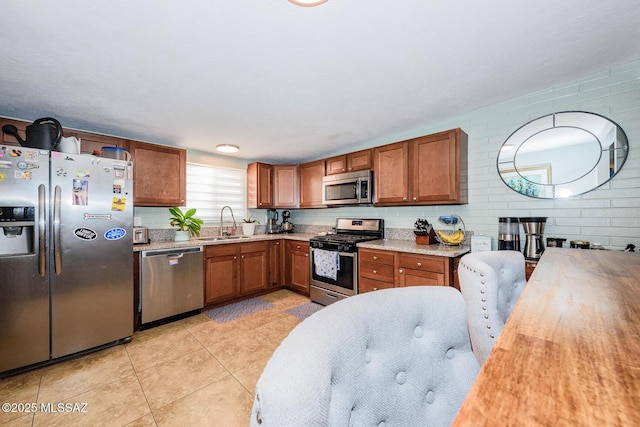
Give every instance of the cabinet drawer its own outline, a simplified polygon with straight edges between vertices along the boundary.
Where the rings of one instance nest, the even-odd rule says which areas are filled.
[[[258,242],[241,243],[240,246],[240,252],[244,254],[245,253],[258,252],[267,250],[267,241],[256,241]]]
[[[238,244],[228,244],[224,243],[226,244],[209,245],[205,247],[205,258],[209,258],[218,256],[235,255],[237,250]]]
[[[374,280],[366,277],[361,277],[358,284],[359,290],[358,288],[358,293],[362,293],[384,289],[391,288],[395,287],[393,283],[383,282],[378,280]]]
[[[400,268],[410,269],[440,273],[444,274],[446,270],[445,267],[446,258],[440,257],[433,257],[422,255],[417,255],[401,253],[399,262]]]
[[[289,251],[299,251],[308,253],[309,251],[309,242],[301,241],[294,241],[288,240],[286,243],[286,249]]]
[[[377,251],[364,249],[360,249],[358,253],[359,259],[362,261],[380,263],[378,264],[394,265],[395,257],[395,253],[386,251]]]
[[[360,276],[393,284],[394,282],[394,274],[395,270],[393,265],[388,265],[364,261],[363,263],[361,260],[359,274]]]

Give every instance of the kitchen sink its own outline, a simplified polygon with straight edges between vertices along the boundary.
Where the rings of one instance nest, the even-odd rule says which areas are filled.
[[[197,240],[204,241],[211,241],[230,240],[234,240],[250,238],[253,236],[237,235],[235,236],[221,236],[201,237],[197,238]]]

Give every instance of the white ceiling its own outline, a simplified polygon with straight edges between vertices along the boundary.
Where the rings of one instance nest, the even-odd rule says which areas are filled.
[[[2,0],[0,7],[0,115],[24,119],[53,116],[68,127],[212,152],[216,144],[231,143],[242,147],[235,157],[278,162],[303,161],[341,152],[377,139],[560,83],[640,58],[640,7],[637,0],[428,0],[333,0],[314,8],[297,7],[285,0],[112,0],[99,2],[79,0]]]

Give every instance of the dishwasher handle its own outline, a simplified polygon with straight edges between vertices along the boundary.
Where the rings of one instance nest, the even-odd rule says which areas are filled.
[[[142,251],[142,258],[163,256],[165,257],[179,258],[186,254],[203,252],[203,248],[201,247],[191,247],[178,250],[174,249],[169,249],[153,251]]]

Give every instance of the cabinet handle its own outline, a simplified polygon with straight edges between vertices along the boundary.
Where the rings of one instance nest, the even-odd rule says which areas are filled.
[[[305,253],[305,257],[308,257],[310,255],[306,254]]]
[[[241,259],[244,259],[246,257],[243,255],[242,254]]]
[[[234,256],[233,259],[236,260],[237,258],[237,256]]]
[[[300,245],[295,246],[298,248],[296,249],[300,249],[301,248]]]
[[[279,245],[280,242],[276,242],[275,245]]]
[[[375,287],[374,286],[373,291],[377,291],[379,289]]]
[[[403,201],[406,201],[407,199],[407,197],[403,197]]]
[[[417,197],[413,197],[413,200],[416,201],[417,201]]]
[[[422,265],[421,262],[418,262],[417,265],[419,267],[423,266]]]
[[[373,256],[373,260],[375,261],[379,258],[377,256]]]
[[[377,271],[375,270],[371,271],[374,273],[372,274],[377,274]]]
[[[399,273],[403,274],[402,273],[405,271],[403,269],[399,269]]]

